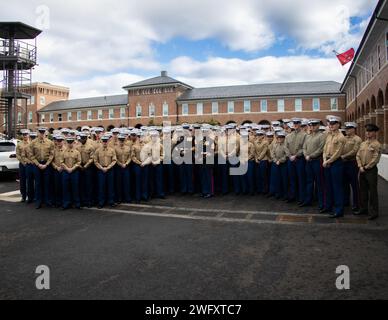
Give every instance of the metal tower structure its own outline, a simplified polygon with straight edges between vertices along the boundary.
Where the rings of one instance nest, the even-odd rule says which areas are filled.
[[[20,22],[0,22],[0,71],[2,71],[0,102],[0,113],[3,113],[6,120],[6,124],[8,138],[15,138],[17,134],[17,130],[27,126],[27,101],[31,96],[23,92],[22,87],[31,86],[31,76],[33,67],[37,64],[37,55],[36,38],[42,31],[33,27]],[[18,119],[18,113],[24,110],[24,117]],[[34,40],[32,44],[21,40]]]

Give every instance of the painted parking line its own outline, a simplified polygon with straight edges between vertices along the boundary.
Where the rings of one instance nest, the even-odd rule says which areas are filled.
[[[264,224],[279,225],[312,226],[335,228],[358,229],[362,228],[372,230],[388,230],[388,226],[380,226],[370,223],[364,219],[360,219],[360,223],[354,223],[355,219],[351,219],[352,223],[345,222],[345,219],[337,219],[333,220],[327,217],[327,223],[320,223],[316,221],[314,216],[310,215],[292,214],[294,215],[273,214],[273,219],[268,219],[268,215],[263,215],[262,219],[257,216],[253,220],[254,215],[247,214],[245,218],[230,218],[226,216],[217,214],[212,216],[204,215],[204,212],[197,212],[197,209],[192,208],[184,214],[180,213],[176,213],[168,207],[163,207],[168,210],[164,212],[155,212],[144,210],[119,209],[113,208],[105,208],[101,209],[91,208],[86,208],[84,209],[102,213],[115,214],[124,214],[140,216],[158,217],[178,219],[191,220],[208,221],[228,223],[235,223]]]
[[[0,199],[1,201],[12,202],[16,203],[21,201],[21,197],[19,189],[14,191],[8,192],[0,194]]]

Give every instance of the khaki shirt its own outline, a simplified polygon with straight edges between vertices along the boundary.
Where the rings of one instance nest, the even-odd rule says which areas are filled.
[[[356,155],[359,149],[362,142],[362,140],[359,136],[355,135],[351,137],[349,136],[345,136],[345,140],[346,140],[343,151],[342,158],[347,161],[354,160],[356,159]]]
[[[31,162],[29,159],[29,154],[30,142],[28,141],[21,141],[17,144],[16,151],[16,156],[19,161],[22,165],[30,164]]]
[[[52,163],[51,163],[54,169],[57,170],[61,167],[63,158],[63,153],[65,149],[66,148],[62,146],[61,148],[55,146],[54,153],[54,157]]]
[[[125,165],[127,166],[132,160],[132,152],[131,147],[127,145],[124,142],[123,146],[116,146],[115,149],[117,159],[117,163],[120,165]]]
[[[256,157],[255,155],[256,161],[258,161],[269,160],[269,143],[267,139],[265,138],[260,139],[262,140],[257,140],[256,144],[255,145]]]
[[[239,156],[240,150],[240,136],[236,133],[237,134],[227,136],[226,147],[226,155],[229,157],[235,156]]]
[[[314,132],[306,136],[306,138],[305,142],[303,146],[303,153],[305,157],[309,156],[311,159],[315,159],[322,156],[322,155],[326,140],[326,135],[325,135],[320,132]]]
[[[45,162],[46,165],[49,165],[52,161],[54,157],[54,143],[50,140],[46,138],[45,137],[42,141],[40,138],[36,138],[30,145],[30,149],[29,149],[31,161],[35,164],[39,166],[40,162]]]
[[[249,141],[248,144],[248,160],[251,161],[256,159],[256,149],[255,145],[253,141]]]
[[[116,154],[114,149],[108,146],[106,147],[103,146],[94,152],[94,162],[97,168],[100,169],[105,168],[109,170],[110,169],[116,164],[117,160]]]
[[[95,149],[93,145],[93,142],[88,140],[85,144],[80,143],[76,148],[80,153],[81,155],[81,164],[85,169],[87,168],[93,163],[94,159],[94,155]]]
[[[114,149],[116,149],[114,148],[120,146],[120,141],[118,139],[116,140],[115,141],[113,137],[108,143],[108,146]]]
[[[144,144],[143,143],[143,142],[136,141],[132,146],[132,161],[136,164],[140,165],[142,163],[141,156],[141,151]]]
[[[276,143],[276,139],[274,137],[273,140],[270,142],[266,137],[267,142],[269,143],[267,155],[268,161],[272,162],[272,151]]]
[[[287,147],[285,141],[284,143],[278,143],[280,142],[275,143],[271,152],[272,161],[276,163],[278,161],[281,163],[285,163],[290,155],[290,153]]]
[[[77,169],[81,164],[81,156],[80,152],[73,147],[72,149],[68,148],[63,151],[62,158],[62,164],[65,168],[75,170],[73,169]]]
[[[295,130],[287,136],[285,140],[286,146],[289,150],[290,154],[290,156],[296,156],[298,157],[303,155],[303,146],[307,135],[305,131],[301,130],[297,131]]]
[[[362,142],[356,156],[357,163],[359,168],[364,167],[364,169],[370,169],[376,166],[380,159],[381,155],[381,144],[376,140],[367,140],[363,142]]]
[[[323,160],[328,164],[332,163],[341,157],[346,140],[342,133],[338,130],[339,131],[328,133],[325,144],[323,154]]]

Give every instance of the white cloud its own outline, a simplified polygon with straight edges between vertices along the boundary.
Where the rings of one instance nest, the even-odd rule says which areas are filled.
[[[182,81],[197,87],[230,85],[275,82],[312,81],[319,80],[331,80],[342,82],[349,66],[342,67],[336,58],[314,58],[307,56],[300,56],[278,57],[269,56],[250,60],[217,58],[211,58],[204,62],[194,60],[189,57],[180,57],[173,60],[170,65],[170,72]]]
[[[331,55],[331,49],[344,50],[351,46],[356,47],[368,20],[364,16],[374,8],[370,0],[284,0],[280,1],[262,0],[142,0],[118,0],[114,1],[70,0],[65,1],[45,0],[44,4],[49,8],[50,29],[44,31],[38,38],[38,57],[40,65],[35,69],[34,80],[69,85],[74,97],[81,95],[119,93],[122,86],[140,77],[135,74],[158,74],[162,67],[153,48],[154,43],[164,43],[177,37],[193,40],[215,39],[224,45],[225,50],[247,51],[252,55],[290,38],[295,41],[295,48],[289,48],[290,57],[266,57],[250,60],[210,58],[205,63],[178,57],[171,62],[171,73],[184,78],[191,84],[210,83],[225,84],[270,81],[286,81],[311,78],[342,80],[343,69],[336,65],[335,58],[312,58],[307,56],[310,49],[316,49],[327,55]],[[0,10],[0,20],[22,21],[33,25],[41,18],[35,9],[43,3],[39,0],[24,1],[14,0]],[[350,18],[355,16],[364,17],[363,21],[355,27],[350,24]],[[302,56],[295,56],[302,51]]]

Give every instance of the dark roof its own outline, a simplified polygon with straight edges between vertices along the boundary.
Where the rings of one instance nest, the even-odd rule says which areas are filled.
[[[376,19],[377,19],[377,15],[381,9],[383,4],[385,3],[385,0],[379,0],[373,13],[366,29],[353,59],[350,67],[344,79],[340,89],[342,91],[344,86],[352,71],[360,54],[365,42],[366,41],[369,34]],[[382,18],[387,19],[387,16]]]
[[[122,88],[124,89],[128,89],[144,87],[159,85],[164,85],[179,84],[189,88],[192,88],[192,86],[186,84],[173,78],[169,77],[166,73],[162,72],[163,73],[159,76],[148,79],[128,85]]]
[[[128,94],[119,95],[96,97],[79,99],[75,99],[52,102],[43,108],[38,111],[40,112],[45,112],[63,110],[79,109],[95,107],[105,107],[123,105],[128,105]]]
[[[340,83],[333,81],[316,81],[312,82],[277,83],[244,85],[202,88],[197,88],[186,91],[177,99],[181,101],[206,99],[225,98],[238,98],[262,96],[277,96],[300,95],[311,95],[334,94],[340,94]]]
[[[33,39],[37,37],[42,31],[38,29],[23,23],[19,22],[0,22],[0,38],[7,39],[9,39],[10,32],[14,33],[14,38],[17,39]]]

